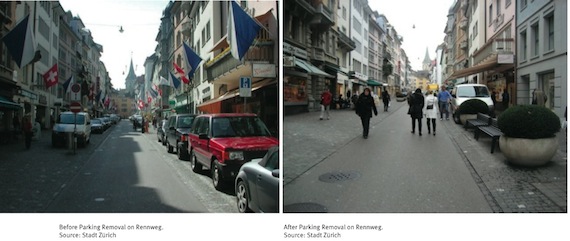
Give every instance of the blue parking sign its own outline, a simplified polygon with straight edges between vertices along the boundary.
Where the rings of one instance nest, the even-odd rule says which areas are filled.
[[[250,77],[240,77],[240,96],[243,97],[251,97],[251,86],[252,86]]]

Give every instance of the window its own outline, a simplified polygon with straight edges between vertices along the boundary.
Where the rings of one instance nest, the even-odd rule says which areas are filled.
[[[526,8],[527,4],[527,0],[520,0],[520,2],[521,10]]]
[[[531,47],[532,51],[532,56],[538,56],[539,52],[539,30],[537,22],[536,24],[532,25],[531,28],[531,33],[532,43]]]
[[[210,40],[211,35],[210,32],[210,21],[208,21],[206,25],[206,39],[203,41],[207,41]]]
[[[527,42],[527,33],[528,32],[524,31],[520,34],[520,56],[522,61],[525,61],[527,58],[527,49],[528,51]]]
[[[546,32],[545,44],[546,44],[545,48],[547,51],[551,51],[554,50],[554,16],[551,14],[545,18]]]
[[[542,89],[545,97],[546,95],[545,107],[552,109],[554,108],[554,72],[549,72],[547,73],[539,74],[538,76],[539,80],[538,83],[538,87]]]
[[[496,9],[497,17],[499,17],[501,13],[501,0],[497,0]]]
[[[353,41],[355,42],[355,46],[356,46],[355,50],[357,53],[361,53],[361,45],[360,41],[359,41],[355,38],[353,36]]]
[[[353,62],[353,66],[354,64],[353,69],[354,71],[359,73],[363,72],[361,70],[361,63],[357,60],[354,59]]]
[[[346,20],[347,14],[346,8],[343,6],[342,9],[342,16],[344,20]]]
[[[474,26],[472,31],[473,35],[473,40],[476,36],[477,38],[478,32],[478,22],[476,22]]]
[[[46,39],[49,39],[49,29],[50,29],[45,21],[41,18],[38,19],[39,27],[38,25],[38,30],[42,36]]]
[[[353,28],[357,33],[361,34],[362,29],[362,25],[361,25],[360,21],[357,20],[356,17],[353,17]]]
[[[278,169],[279,169],[279,152],[277,151],[275,152],[273,152],[265,164],[264,168],[270,171],[272,171]]]
[[[493,21],[493,13],[492,15],[493,11],[493,8],[492,3],[489,7],[489,21],[488,19],[489,23],[489,27],[492,23]]]
[[[511,1],[512,0],[506,0],[505,3],[505,7],[506,9],[509,5],[510,7]]]

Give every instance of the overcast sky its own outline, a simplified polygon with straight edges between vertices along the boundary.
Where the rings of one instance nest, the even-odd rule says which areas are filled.
[[[421,70],[427,46],[431,60],[435,58],[436,47],[442,43],[445,37],[444,30],[447,20],[447,14],[454,0],[368,0],[370,8],[386,16],[389,22],[404,39],[403,47],[414,70]]]
[[[163,10],[167,6],[168,0],[59,0],[65,11],[72,11],[73,16],[79,16],[87,27],[91,32],[95,42],[103,46],[103,51],[101,59],[104,63],[111,78],[112,83],[115,89],[121,88],[125,88],[125,80],[132,53],[133,62],[136,67],[135,72],[138,76],[144,74],[144,62],[147,57],[153,54],[157,43],[155,40],[159,28]],[[123,34],[118,31],[121,25],[124,30]]]

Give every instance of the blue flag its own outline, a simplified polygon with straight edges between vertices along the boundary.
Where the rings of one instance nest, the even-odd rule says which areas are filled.
[[[67,94],[68,93],[71,91],[71,86],[73,85],[74,81],[74,80],[73,76],[69,77],[68,79],[63,85],[64,92]]]
[[[170,86],[174,87],[177,90],[181,83],[180,81],[175,75],[170,72],[169,71],[170,76],[169,74],[169,80]]]
[[[183,43],[187,66],[187,69],[190,69],[187,75],[189,80],[190,79],[191,79],[195,71],[198,67],[202,60],[186,43]]]
[[[4,35],[2,39],[13,59],[20,69],[21,68],[30,63],[34,58],[36,49],[36,45],[31,25],[31,21],[29,21],[29,15],[26,15],[11,31]]]
[[[261,27],[234,1],[231,1],[229,12],[228,23],[228,37],[227,39],[230,45],[230,50],[234,58],[241,60],[246,53],[253,42],[259,31]]]

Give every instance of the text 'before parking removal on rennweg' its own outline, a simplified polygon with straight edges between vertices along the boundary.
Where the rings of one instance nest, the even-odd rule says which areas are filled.
[[[282,237],[289,239],[293,239],[320,238],[331,239],[342,238],[343,236],[353,232],[379,232],[383,230],[383,227],[380,225],[367,225],[353,224],[333,225],[319,224],[321,225],[307,224],[301,224],[297,225],[289,224],[285,224],[283,228],[284,232]]]
[[[111,239],[118,238],[122,234],[129,232],[160,232],[164,230],[162,225],[144,225],[134,224],[136,225],[120,224],[116,225],[112,224],[59,224],[58,229],[59,230],[58,237],[60,239]]]

